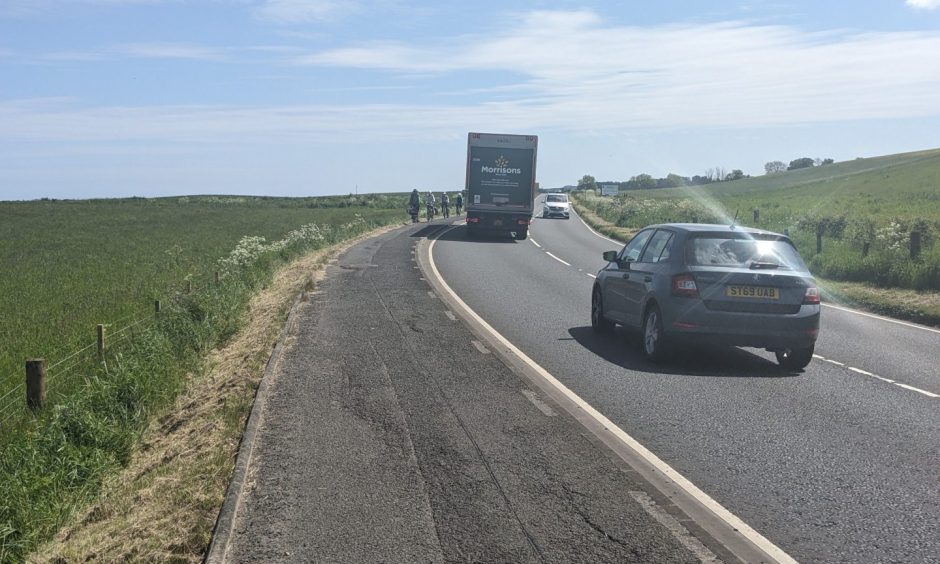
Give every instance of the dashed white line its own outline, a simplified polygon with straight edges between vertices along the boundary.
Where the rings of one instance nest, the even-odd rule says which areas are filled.
[[[529,239],[536,247],[541,248],[541,247],[542,246],[533,239],[531,238]]]
[[[883,377],[862,369],[852,366],[848,366],[844,363],[823,357],[823,356],[814,354],[813,357],[820,360],[842,367],[844,367],[850,371],[873,378],[912,391],[925,395],[932,398],[940,398],[940,394],[934,393],[887,378]]]
[[[567,266],[571,266],[571,264],[556,256],[550,252],[546,251],[545,250],[545,254]]]

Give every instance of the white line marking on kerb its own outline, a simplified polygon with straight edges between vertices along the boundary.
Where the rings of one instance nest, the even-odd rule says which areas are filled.
[[[823,306],[846,312],[855,314],[892,323],[904,326],[931,332],[940,334],[940,330],[902,321],[881,316],[844,307],[826,303],[823,304]]]
[[[683,490],[729,526],[778,562],[788,564],[798,564],[794,559],[700,489],[572,391],[497,331],[483,319],[458,296],[442,277],[433,258],[433,248],[437,239],[432,239],[428,247],[428,259],[432,271],[444,290],[458,304],[484,329],[552,386],[624,444],[635,452],[658,471],[671,480],[675,486]]]
[[[630,491],[629,495],[640,504],[643,509],[657,521],[671,531],[675,537],[703,563],[718,563],[722,561],[700,541],[689,533],[688,529],[684,526],[674,517],[653,501],[649,495],[640,491]]]
[[[541,248],[541,245],[537,243],[534,239],[531,238],[529,239],[536,247]]]
[[[567,266],[571,266],[571,264],[556,256],[550,252],[546,251],[545,250],[545,254],[556,260],[561,263]]]

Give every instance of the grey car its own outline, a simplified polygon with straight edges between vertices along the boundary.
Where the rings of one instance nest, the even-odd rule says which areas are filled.
[[[663,224],[645,227],[619,251],[609,251],[602,254],[607,265],[599,271],[592,292],[591,320],[593,329],[598,333],[610,332],[616,323],[642,332],[643,351],[650,360],[661,361],[672,347],[684,342],[726,346],[758,347],[773,351],[781,367],[793,370],[802,369],[811,361],[819,329],[820,297],[818,287],[790,239],[782,234],[735,226],[698,224]]]

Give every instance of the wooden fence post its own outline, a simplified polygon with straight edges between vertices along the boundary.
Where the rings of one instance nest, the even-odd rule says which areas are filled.
[[[818,254],[822,252],[822,240],[824,229],[822,226],[818,226],[816,230],[816,253]]]
[[[105,344],[105,326],[102,324],[97,324],[97,352],[99,360],[102,360],[104,356]]]
[[[755,208],[753,211],[753,221],[755,225],[759,223],[760,219],[760,213],[759,209]]]
[[[188,294],[192,293],[193,285],[192,280],[190,279],[187,280],[186,291]]]
[[[910,258],[915,259],[919,257],[921,250],[921,233],[918,231],[912,231],[910,234]]]
[[[46,368],[46,361],[43,359],[26,360],[26,397],[27,405],[31,410],[35,411],[43,408],[46,394],[45,380]]]
[[[216,286],[218,286],[220,282],[220,275],[219,271],[215,271],[214,274],[214,282]]]
[[[155,300],[154,305],[154,313],[158,315],[161,311],[161,304],[160,300]]]
[[[862,252],[862,256],[863,258],[867,257],[870,251],[870,242],[865,242],[863,243]]]

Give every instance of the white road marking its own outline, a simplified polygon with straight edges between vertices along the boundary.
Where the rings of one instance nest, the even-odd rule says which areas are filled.
[[[929,397],[936,398],[940,398],[940,395],[908,385],[896,382],[893,383],[900,387],[913,391],[923,394]]]
[[[537,243],[534,239],[530,238],[529,239],[536,247],[541,248],[541,245]]]
[[[554,417],[558,415],[548,404],[540,399],[535,392],[524,388],[521,392],[530,402],[544,414],[549,417]]]
[[[490,351],[479,341],[475,340],[471,340],[471,344],[480,352],[483,354],[490,354]]]
[[[889,318],[882,316],[831,304],[823,303],[823,306],[846,312],[880,320],[904,326],[940,334],[940,330],[924,326]]]
[[[571,266],[571,264],[556,256],[550,252],[546,251],[545,250],[545,254],[567,266]]]
[[[428,295],[433,299],[437,299],[437,298],[436,294],[432,291],[427,291]]]
[[[447,310],[444,313],[450,320],[455,321],[456,321],[456,317],[451,311]]]
[[[647,493],[639,491],[630,491],[629,495],[638,502],[643,509],[658,522],[671,531],[673,535],[703,563],[721,563],[722,561],[700,541],[689,533],[688,529],[684,526],[674,517],[657,504]]]
[[[845,366],[845,364],[844,363],[829,359],[824,359],[825,361],[838,366]]]
[[[578,213],[577,217],[586,228],[592,233],[596,236],[600,238],[608,241],[617,245],[622,246],[626,243],[617,241],[607,237],[601,234],[596,231],[581,218]]]
[[[595,275],[590,273],[586,273],[586,275],[592,278],[595,278],[596,280],[597,276]]]
[[[798,564],[793,558],[720,504],[682,475],[576,394],[497,331],[482,318],[460,298],[442,277],[433,258],[433,248],[437,239],[432,239],[428,247],[428,258],[431,269],[444,291],[472,318],[486,331],[490,333],[498,342],[525,363],[548,383],[611,434],[664,476],[671,480],[674,486],[679,488],[706,508],[729,527],[755,545],[780,564]]]
[[[854,367],[849,366],[848,369],[855,372],[868,376],[872,376],[874,375],[870,372]]]

